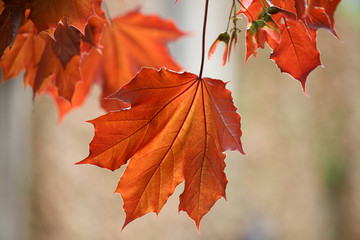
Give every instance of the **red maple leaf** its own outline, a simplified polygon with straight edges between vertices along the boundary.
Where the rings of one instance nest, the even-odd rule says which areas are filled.
[[[296,79],[300,81],[305,92],[305,85],[306,79],[309,73],[321,64],[319,54],[316,45],[316,31],[310,27],[312,26],[305,23],[310,22],[308,15],[308,10],[304,11],[305,4],[300,0],[296,1],[274,0],[270,1],[276,6],[267,7],[266,10],[260,0],[255,0],[248,6],[247,10],[243,9],[239,12],[245,14],[251,24],[246,34],[246,40],[247,50],[246,61],[253,53],[256,57],[258,47],[263,48],[266,41],[273,50],[271,57],[276,63],[282,72],[286,72]],[[259,20],[253,18],[255,16],[259,17],[265,16],[265,11],[272,15],[267,15],[269,25],[271,22],[274,30],[277,26],[281,32],[281,36],[278,40],[274,37],[276,32],[271,30],[266,31],[264,27],[260,28],[253,24],[258,24]]]
[[[154,212],[158,214],[178,184],[185,180],[185,188],[180,197],[180,203],[179,210],[186,211],[199,228],[200,220],[220,197],[225,197],[225,189],[227,181],[224,171],[225,163],[225,150],[237,150],[243,153],[241,144],[240,115],[236,113],[236,108],[233,104],[230,90],[225,89],[225,83],[221,81],[207,78],[199,79],[196,75],[189,73],[176,73],[163,69],[159,71],[143,68],[132,81],[124,86],[111,97],[131,103],[131,109],[112,112],[91,121],[95,128],[95,135],[90,145],[90,155],[78,164],[92,164],[112,170],[116,170],[131,158],[126,170],[120,180],[116,192],[121,194],[124,201],[124,209],[127,215],[124,226],[135,219],[149,212]]]
[[[338,37],[335,31],[334,26],[335,23],[334,18],[334,13],[337,7],[337,6],[341,0],[311,0],[308,7],[305,20],[308,25],[315,30],[319,28],[325,28],[327,29],[337,37]]]
[[[305,84],[308,74],[318,66],[321,65],[320,58],[320,54],[316,46],[316,31],[311,29],[309,34],[309,30],[307,29],[302,21],[284,20],[284,24],[280,24],[281,32],[281,42],[275,47],[271,57],[276,63],[282,72],[286,72],[296,79],[300,81],[305,92]]]
[[[295,0],[295,4],[296,14],[298,18],[302,19],[304,16],[306,12],[306,6],[305,1],[307,0]]]
[[[278,7],[286,10],[292,12],[292,13],[297,14],[297,12],[301,12],[301,6],[299,10],[297,10],[296,6],[300,6],[301,5],[300,2],[302,0],[271,0],[271,3]]]

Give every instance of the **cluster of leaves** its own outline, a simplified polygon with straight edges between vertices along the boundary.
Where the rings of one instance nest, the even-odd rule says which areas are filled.
[[[236,13],[228,20],[233,19],[233,25],[231,37],[227,31],[219,35],[218,39],[214,43],[209,52],[209,59],[216,48],[216,45],[220,42],[224,42],[226,46],[224,54],[224,65],[229,48],[230,55],[233,40],[237,38],[237,33],[239,30],[236,26],[236,22],[239,14],[245,14],[248,20],[248,28],[246,32],[246,47],[247,45],[246,62],[251,55],[258,56],[258,48],[264,48],[266,42],[272,50],[270,58],[274,60],[282,72],[288,73],[294,78],[300,81],[305,92],[305,84],[308,74],[318,66],[321,65],[319,52],[316,45],[316,31],[320,28],[328,29],[333,34],[337,37],[334,27],[334,13],[340,0],[272,0],[268,1],[264,0],[237,0],[241,7],[239,11],[236,11],[236,1],[234,0],[232,10]]]
[[[24,83],[33,87],[34,95],[50,94],[54,97],[61,117],[71,109],[83,103],[92,85],[96,82],[102,86],[103,94],[101,100],[103,108],[109,111],[115,110],[91,121],[95,129],[95,135],[90,145],[90,155],[78,164],[91,164],[112,170],[118,169],[123,165],[128,164],[116,190],[123,197],[126,216],[125,225],[149,212],[159,212],[180,183],[185,182],[184,192],[180,195],[180,210],[187,212],[199,228],[200,221],[220,197],[224,197],[227,181],[224,171],[226,150],[236,150],[242,153],[240,116],[236,111],[230,92],[223,81],[202,77],[202,68],[199,76],[187,72],[179,73],[180,68],[168,53],[166,43],[184,35],[173,23],[155,16],[146,16],[137,11],[108,20],[101,8],[102,0],[0,0],[0,52],[2,56],[0,63],[4,82],[25,70]],[[240,31],[236,25],[242,12],[249,19],[249,26],[246,32],[247,59],[252,55],[257,56],[257,50],[267,43],[273,50],[271,57],[283,72],[287,72],[300,81],[304,88],[307,75],[320,64],[319,53],[316,48],[316,30],[321,27],[329,29],[335,36],[333,14],[340,0],[260,0],[233,0],[227,30],[219,36],[209,51],[209,58],[221,41],[226,45],[223,59],[225,64]],[[229,30],[231,21],[234,26]]]
[[[128,103],[104,98],[116,91],[123,85],[130,81],[143,65],[156,68],[165,67],[180,71],[179,65],[169,55],[166,43],[177,39],[184,34],[171,22],[155,16],[146,16],[136,10],[110,20],[106,18],[101,6],[102,0],[42,0],[4,1],[0,0],[0,31],[1,35],[0,44],[2,57],[0,61],[4,82],[19,75],[25,69],[24,84],[32,87],[35,95],[49,94],[53,97],[58,108],[60,119],[70,110],[83,104],[92,85],[96,83],[101,85],[103,93],[101,99],[102,107],[108,111],[129,107]]]

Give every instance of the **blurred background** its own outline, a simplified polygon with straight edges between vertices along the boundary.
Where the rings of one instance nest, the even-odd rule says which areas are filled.
[[[205,61],[204,76],[229,81],[228,86],[233,93],[234,101],[242,118],[243,144],[247,157],[235,152],[227,152],[225,171],[229,181],[227,188],[227,201],[220,199],[202,220],[199,234],[191,219],[184,212],[178,213],[178,197],[183,188],[183,183],[179,186],[159,215],[149,214],[133,222],[121,231],[125,216],[120,195],[113,193],[125,168],[113,172],[93,166],[73,164],[88,156],[88,145],[93,136],[93,127],[85,121],[104,114],[99,105],[100,88],[94,87],[84,106],[69,113],[61,124],[57,124],[57,111],[51,98],[46,96],[33,102],[31,89],[23,87],[22,77],[8,81],[0,86],[0,240],[24,240],[161,239],[218,239],[241,240],[338,240],[355,240],[360,239],[360,36],[360,3],[356,0],[342,0],[335,15],[335,25],[340,41],[325,30],[318,30],[318,45],[324,67],[319,67],[311,73],[307,81],[307,97],[303,94],[300,83],[280,71],[269,58],[270,49],[261,50],[257,59],[252,57],[244,65],[245,47],[244,33],[246,18],[241,22],[243,31],[230,63],[221,67],[223,46],[219,46],[211,61]],[[143,12],[159,14],[166,18],[174,18],[180,27],[191,34],[171,45],[171,52],[186,71],[198,73],[201,55],[201,33],[204,1],[180,1],[175,6],[174,1],[163,0],[127,1],[107,0],[110,15],[114,16],[142,3]],[[210,1],[207,41],[207,50],[220,32],[225,31],[231,0],[217,1]]]

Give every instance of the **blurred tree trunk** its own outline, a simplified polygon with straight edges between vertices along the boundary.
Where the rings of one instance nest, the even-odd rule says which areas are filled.
[[[32,150],[32,109],[31,92],[28,88],[25,92],[21,78],[11,80],[5,83],[0,86],[0,239],[28,239],[30,234],[29,221],[30,223],[31,196],[30,192],[32,188],[31,172]],[[0,69],[0,83],[1,81],[1,71]]]

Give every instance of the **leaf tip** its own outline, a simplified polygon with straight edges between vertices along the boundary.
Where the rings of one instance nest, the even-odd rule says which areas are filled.
[[[93,119],[84,121],[87,123],[93,124],[91,125],[95,126],[95,122],[97,118]]]
[[[247,156],[247,155],[244,150],[243,148],[241,139],[240,138],[239,145],[239,152],[242,154]],[[240,137],[242,136],[242,130],[241,132],[241,136]]]
[[[302,80],[300,81],[302,86],[303,92],[305,96],[308,96],[306,92],[305,86],[306,82],[305,80]]]
[[[201,234],[200,229],[200,222],[198,221],[196,221],[196,227],[199,234]]]
[[[121,229],[122,232],[123,230],[127,225],[128,223],[129,222],[125,221]]]
[[[87,159],[88,158],[86,158],[82,160],[73,164],[74,165],[87,164],[88,164]]]
[[[131,218],[127,216],[129,215],[126,215],[126,218],[123,225],[121,229],[121,231],[131,222],[137,218],[135,217],[136,218]]]

